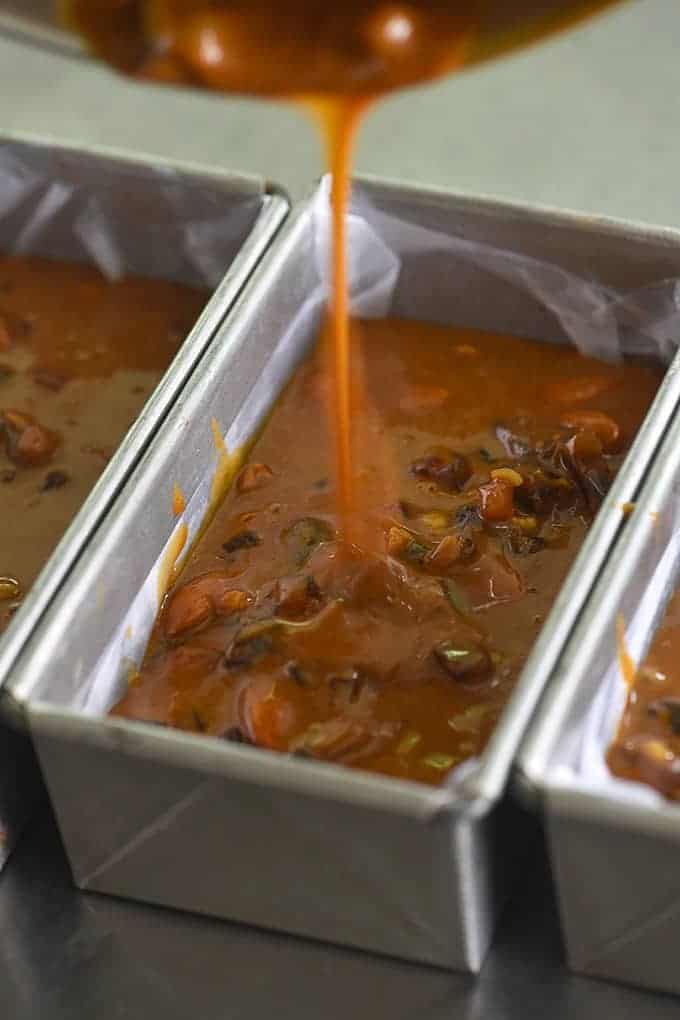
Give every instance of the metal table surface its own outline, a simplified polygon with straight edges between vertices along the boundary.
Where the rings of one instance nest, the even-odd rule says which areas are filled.
[[[0,1016],[13,1020],[119,1020],[125,1018],[264,1020],[344,1020],[348,1017],[375,1020],[445,1020],[500,1020],[608,1020],[670,1020],[679,1016],[677,999],[570,976],[564,966],[548,870],[539,840],[530,856],[526,875],[504,915],[497,940],[478,979],[193,916],[76,891],[71,885],[68,867],[49,808],[44,807],[24,836],[0,883]]]

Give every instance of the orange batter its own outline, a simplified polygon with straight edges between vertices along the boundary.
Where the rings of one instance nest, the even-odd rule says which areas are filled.
[[[451,767],[483,749],[572,561],[660,382],[662,369],[639,359],[617,367],[584,358],[570,348],[415,322],[387,320],[353,324],[353,364],[363,364],[362,402],[353,417],[354,479],[363,499],[352,529],[366,539],[360,548],[342,541],[335,476],[319,422],[330,383],[320,347],[297,372],[162,610],[143,667],[114,713],[431,783],[439,782]]]

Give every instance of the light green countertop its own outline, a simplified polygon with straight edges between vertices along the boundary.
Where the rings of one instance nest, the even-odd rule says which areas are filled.
[[[680,0],[635,0],[631,4],[536,49],[487,68],[384,103],[367,121],[358,146],[357,167],[360,171],[665,224],[680,224]],[[29,49],[18,43],[0,39],[0,128],[45,133],[69,141],[96,141],[263,174],[280,182],[298,199],[323,167],[316,136],[302,115],[285,107],[253,102],[229,101],[126,83],[82,61],[71,61]]]

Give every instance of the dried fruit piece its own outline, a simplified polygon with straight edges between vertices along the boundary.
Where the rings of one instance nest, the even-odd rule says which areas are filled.
[[[680,698],[670,696],[651,703],[648,707],[649,714],[666,720],[674,734],[680,735]]]
[[[524,480],[521,474],[513,468],[507,467],[503,467],[491,470],[490,475],[493,480],[501,480],[507,482],[514,488],[520,487],[523,484]]]
[[[337,717],[323,722],[313,723],[300,738],[295,741],[295,750],[303,748],[314,755],[332,759],[338,759],[360,748],[367,743],[370,737],[365,725],[356,719],[345,717]]]
[[[479,487],[479,491],[481,503],[481,515],[483,519],[492,522],[508,521],[514,514],[513,494],[515,486],[503,478],[495,478],[490,482]]]
[[[465,580],[466,593],[473,609],[478,610],[495,604],[514,601],[522,597],[526,589],[523,577],[511,564],[504,555],[487,549],[482,551],[475,560]]]
[[[39,466],[48,462],[60,444],[60,438],[58,434],[40,425],[33,416],[13,409],[6,409],[2,413],[8,457],[21,466]]]
[[[585,410],[581,411],[575,410],[563,415],[560,422],[563,427],[576,429],[595,434],[605,450],[614,450],[618,444],[620,437],[620,429],[615,420],[603,412],[594,410]]]
[[[0,578],[0,601],[6,601],[17,598],[21,596],[21,585],[16,579],[4,576]]]
[[[226,591],[221,595],[217,595],[214,600],[218,616],[230,616],[241,612],[247,608],[253,600],[250,594],[241,590],[231,589]]]
[[[442,511],[430,511],[421,515],[420,520],[424,526],[433,531],[441,531],[446,529],[449,525],[449,516]]]
[[[167,602],[163,618],[164,631],[169,638],[175,638],[189,631],[203,626],[217,616],[224,617],[239,612],[249,604],[251,597],[248,593],[230,588],[230,580],[219,573],[209,573],[197,577],[180,587],[172,594]]]
[[[273,477],[273,473],[267,465],[260,463],[249,463],[243,468],[238,477],[236,483],[236,488],[238,492],[244,494],[260,488],[268,482]]]
[[[539,532],[539,522],[535,516],[514,516],[511,521],[512,525],[525,535],[534,536]]]
[[[472,470],[469,460],[463,455],[455,452],[445,447],[435,447],[426,452],[425,456],[413,462],[410,467],[410,472],[417,478],[432,481],[439,488],[445,491],[452,492],[460,491],[472,475]]]
[[[469,642],[445,640],[435,646],[433,652],[437,661],[449,677],[463,683],[477,683],[486,679],[493,671],[493,664],[490,654],[483,646]]]
[[[407,530],[395,526],[389,529],[387,537],[387,551],[389,555],[395,558],[399,558],[404,553],[410,542],[412,536]]]
[[[316,612],[322,599],[320,588],[312,576],[295,575],[290,577],[280,579],[276,584],[275,593],[277,604],[277,614],[294,619],[307,615],[311,611]]]
[[[213,602],[210,596],[190,583],[178,591],[173,597],[166,612],[164,620],[164,627],[166,635],[171,638],[177,637],[204,624],[213,618],[215,614]]]
[[[294,726],[296,717],[294,708],[284,696],[280,695],[277,689],[277,681],[258,677],[246,687],[241,697],[240,704],[241,717],[245,722],[249,736],[257,745],[271,749],[286,750],[288,737]]]
[[[519,556],[530,555],[542,551],[546,546],[546,541],[541,537],[536,535],[526,534],[521,531],[516,531],[512,530],[507,537],[507,544],[511,552]]]
[[[602,457],[603,447],[599,438],[594,432],[587,430],[579,432],[569,440],[566,445],[574,460],[583,464],[592,463],[598,460]]]
[[[222,547],[226,553],[231,554],[237,551],[258,546],[262,541],[259,535],[253,530],[247,529],[239,532],[234,535],[225,542]]]
[[[48,473],[41,487],[42,491],[48,491],[53,489],[60,488],[67,484],[70,480],[68,474],[62,471],[56,470]]]
[[[445,536],[427,556],[426,563],[437,570],[445,570],[460,560],[466,558],[471,554],[470,545],[474,552],[474,544],[471,539],[463,536],[450,534]]]

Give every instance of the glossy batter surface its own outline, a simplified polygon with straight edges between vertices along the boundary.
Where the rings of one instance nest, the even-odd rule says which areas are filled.
[[[40,259],[0,256],[0,510],[4,524],[0,536],[0,632],[3,630],[175,354],[207,300],[205,293],[175,284],[136,278],[110,283],[94,269]]]
[[[654,639],[648,655],[634,678],[617,736],[608,753],[608,763],[612,772],[622,778],[648,784],[670,799],[680,800],[680,588],[670,602],[662,624]]]
[[[659,384],[661,369],[640,361],[614,366],[585,359],[569,348],[414,322],[385,320],[353,324],[353,443],[355,451],[359,547],[339,539],[336,490],[325,411],[330,383],[326,350],[321,345],[298,371],[162,609],[145,662],[115,713],[431,783],[439,782],[451,767],[483,749],[574,557]]]
[[[247,0],[62,0],[61,9],[66,22],[83,36],[92,52],[121,71],[144,78],[218,91],[287,98],[304,104],[318,122],[332,180],[332,299],[329,304],[334,353],[332,409],[338,483],[336,496],[342,534],[347,541],[356,541],[351,517],[357,505],[353,453],[349,432],[351,375],[345,226],[354,138],[367,107],[385,93],[462,69],[534,41],[583,19],[614,0],[412,0],[406,3],[383,0],[349,0],[332,6],[318,0]]]

